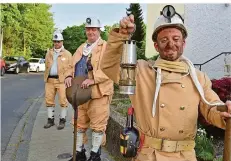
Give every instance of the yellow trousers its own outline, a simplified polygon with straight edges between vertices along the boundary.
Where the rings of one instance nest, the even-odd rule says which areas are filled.
[[[58,97],[60,106],[66,108],[67,108],[68,103],[66,97],[66,88],[64,83],[60,83],[58,79],[50,78],[48,78],[48,80],[45,84],[45,94],[46,106],[49,107],[55,107],[55,99],[56,93],[58,93]]]
[[[85,131],[90,127],[93,131],[99,132],[103,132],[104,134],[103,142],[102,144],[103,146],[106,142],[106,136],[105,134],[106,128],[110,113],[110,105],[112,96],[103,96],[102,98],[92,99],[86,103],[78,107],[78,114],[77,127],[75,128]],[[84,143],[88,142],[86,141],[88,140],[86,135],[84,135]]]

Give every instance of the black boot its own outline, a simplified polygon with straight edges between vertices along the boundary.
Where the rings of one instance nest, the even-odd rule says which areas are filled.
[[[100,154],[101,156],[101,147],[100,147],[97,153],[96,153],[92,151],[91,150],[90,157],[88,160],[89,161],[101,161]]]
[[[76,152],[76,161],[87,161],[86,155],[85,152],[87,150],[83,149],[82,150],[81,152],[77,151]],[[72,158],[68,161],[73,161],[73,156]]]
[[[48,121],[46,125],[44,125],[44,127],[45,129],[50,128],[50,127],[55,125],[54,122],[54,118],[52,119],[53,118],[48,118]]]
[[[63,129],[65,126],[66,119],[65,118],[61,118],[59,124],[57,128],[59,130]]]

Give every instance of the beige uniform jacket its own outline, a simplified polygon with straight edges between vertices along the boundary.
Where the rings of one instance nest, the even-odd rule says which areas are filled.
[[[112,95],[113,93],[113,81],[108,78],[102,71],[100,65],[101,60],[106,48],[107,42],[101,39],[97,42],[99,43],[92,49],[92,52],[91,63],[93,67],[93,71],[88,73],[89,78],[94,79],[95,84],[91,86],[92,90],[92,98],[100,98],[104,96],[105,95]],[[74,77],[75,67],[76,63],[82,58],[83,48],[86,43],[84,43],[77,49],[73,56],[72,68],[69,68],[67,72],[67,75],[72,76]]]
[[[72,68],[72,56],[70,52],[65,49],[62,49],[60,53],[60,54],[57,59],[58,63],[58,70],[59,82],[62,83],[63,83],[66,77],[68,76],[66,72],[69,69],[67,68]],[[44,77],[44,81],[47,82],[47,81],[51,67],[53,63],[53,56],[54,50],[52,49],[46,54],[45,63],[45,68]]]
[[[225,123],[216,109],[216,107],[209,107],[202,102],[199,94],[189,75],[182,78],[181,74],[172,72],[163,71],[162,73],[170,79],[164,79],[161,85],[157,101],[157,105],[155,117],[152,116],[152,109],[154,97],[156,81],[156,73],[152,68],[152,64],[143,60],[138,60],[136,72],[136,95],[130,95],[131,102],[135,109],[135,113],[136,121],[140,131],[141,132],[150,137],[161,138],[172,140],[193,140],[195,137],[197,128],[198,106],[206,120],[216,126],[221,128],[225,128]],[[101,68],[104,73],[115,82],[118,83],[119,79],[120,63],[120,58],[122,53],[123,43],[122,41],[127,39],[126,35],[119,34],[116,29],[110,33],[106,50],[101,63]],[[211,83],[208,77],[203,73],[197,70],[197,74],[199,81],[204,89],[205,97],[210,103],[220,101],[220,100],[216,93],[211,88]],[[186,155],[195,155],[193,150],[192,153]],[[146,152],[150,154],[150,151]]]

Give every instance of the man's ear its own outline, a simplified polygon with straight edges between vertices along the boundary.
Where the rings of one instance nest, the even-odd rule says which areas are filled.
[[[159,52],[159,47],[157,42],[154,42],[154,46],[157,52]]]
[[[183,46],[185,49],[186,42],[184,38],[183,41]]]

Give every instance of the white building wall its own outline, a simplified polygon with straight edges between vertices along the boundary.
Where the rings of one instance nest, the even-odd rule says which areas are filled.
[[[188,31],[188,37],[186,40],[186,48],[184,53],[192,62],[197,64],[202,63],[219,54],[222,52],[231,52],[231,5],[219,4],[186,4],[185,7],[185,23],[187,27]],[[225,61],[224,63],[225,56],[221,56],[218,58],[213,60],[207,64],[202,66],[202,71],[204,71],[208,74],[210,78],[220,78],[224,76],[224,67]]]

